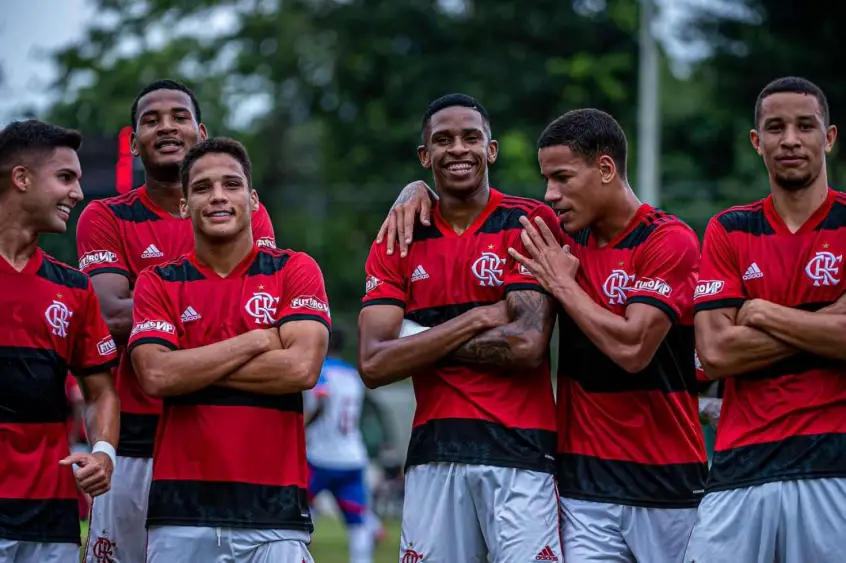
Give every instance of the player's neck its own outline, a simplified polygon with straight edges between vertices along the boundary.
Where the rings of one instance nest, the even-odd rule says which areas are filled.
[[[175,216],[179,214],[180,202],[182,198],[182,187],[179,181],[160,180],[155,178],[148,174],[146,178],[146,183],[147,193],[152,201],[167,212]]]
[[[253,250],[254,243],[251,231],[247,231],[229,241],[221,242],[213,241],[195,234],[195,252],[198,260],[223,278],[231,273]]]
[[[457,194],[443,189],[438,190],[439,197],[438,206],[439,213],[448,224],[459,234],[463,233],[473,222],[485,208],[490,198],[490,188],[487,182],[484,183],[471,191]]]
[[[797,232],[802,226],[825,201],[828,196],[828,187],[827,176],[824,170],[808,187],[797,190],[787,190],[778,185],[771,179],[771,189],[773,205],[777,213],[790,231]]]
[[[31,227],[25,224],[22,213],[10,209],[4,206],[0,206],[0,251],[0,255],[16,270],[21,271],[26,265],[36,250],[38,239],[38,233]]]
[[[590,231],[599,246],[605,246],[622,232],[629,224],[642,204],[629,185],[623,184],[600,216],[590,227]]]

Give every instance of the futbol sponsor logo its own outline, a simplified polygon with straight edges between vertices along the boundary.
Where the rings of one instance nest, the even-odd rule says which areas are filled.
[[[366,280],[365,293],[369,293],[377,287],[382,284],[381,280],[374,276],[368,276]]]
[[[257,239],[255,243],[257,247],[262,248],[276,248],[275,238],[271,237],[262,237]]]
[[[721,280],[700,280],[696,286],[694,294],[694,300],[703,297],[718,295],[725,287],[725,282]]]
[[[130,336],[146,332],[157,332],[169,334],[175,334],[176,330],[174,325],[164,320],[144,320],[134,325]]]
[[[114,252],[102,250],[96,250],[84,253],[79,262],[79,269],[83,271],[92,266],[98,264],[115,263],[118,261],[118,257]]]
[[[658,277],[652,278],[645,277],[636,281],[633,288],[634,291],[638,291],[654,293],[667,298],[672,292],[671,286],[664,280]]]
[[[102,356],[108,356],[115,352],[117,348],[115,342],[111,336],[108,336],[103,339],[97,344],[98,353]]]
[[[292,300],[290,306],[294,309],[305,308],[324,313],[328,315],[329,313],[329,307],[327,303],[313,296],[307,296],[301,295]]]

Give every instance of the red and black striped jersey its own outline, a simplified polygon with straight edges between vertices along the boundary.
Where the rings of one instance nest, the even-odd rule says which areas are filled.
[[[246,528],[312,530],[307,494],[307,475],[302,394],[268,395],[240,391],[212,385],[196,392],[166,399],[157,432],[147,525],[178,525]],[[220,342],[255,329],[267,328],[298,320],[313,320],[330,327],[329,308],[321,272],[315,261],[306,254],[285,250],[255,248],[232,273],[222,278],[198,261],[193,253],[142,272],[135,289],[134,322],[127,355],[138,345],[156,343],[171,349],[191,349]]]
[[[580,287],[600,306],[622,317],[631,304],[645,304],[662,310],[673,324],[647,367],[632,375],[602,353],[567,314],[559,315],[560,355],[558,372],[559,486],[562,495],[573,498],[648,507],[696,507],[703,493],[707,471],[707,461],[698,413],[698,388],[695,371],[693,320],[693,293],[699,267],[699,242],[693,230],[676,218],[644,203],[624,230],[601,248],[588,228],[572,236],[571,251],[581,261],[577,279]]]
[[[190,219],[175,217],[156,204],[147,193],[146,185],[118,196],[94,201],[87,205],[80,217],[77,228],[77,246],[80,270],[91,276],[106,273],[116,273],[127,277],[133,287],[142,269],[154,266],[188,253],[193,249],[194,238]],[[161,401],[147,396],[139,386],[130,361],[122,353],[116,379],[116,386],[121,404],[121,431],[118,454],[131,457],[151,457],[156,426],[161,409]],[[257,247],[275,248],[273,228],[265,208],[261,205],[252,217],[252,230]]]
[[[65,382],[69,368],[77,377],[106,372],[114,366],[117,357],[115,344],[100,313],[99,301],[86,275],[55,260],[38,249],[20,273],[4,260],[0,260],[0,357],[0,460],[0,539],[41,542],[80,543],[76,485],[71,467],[60,466],[58,462],[69,454],[67,420],[70,413],[65,393]]]
[[[475,307],[503,300],[509,291],[544,291],[535,279],[508,254],[509,246],[527,254],[522,245],[520,217],[540,217],[555,231],[560,231],[554,211],[538,201],[505,195],[493,189],[485,208],[465,232],[459,236],[443,219],[436,204],[431,226],[416,225],[407,257],[387,255],[384,245],[373,244],[365,267],[367,278],[363,306],[386,304],[402,307],[406,318],[428,327],[439,325]],[[548,360],[540,368],[506,372],[462,364],[445,358],[429,371],[412,377],[417,402],[407,460],[408,465],[449,462],[510,467],[554,472],[555,432],[555,408]]]
[[[846,364],[809,353],[798,354],[751,373],[725,379],[722,409],[708,487],[709,491],[743,487],[775,481],[820,477],[846,477]],[[846,195],[829,189],[827,200],[796,233],[792,233],[775,210],[772,197],[747,205],[730,208],[714,217],[708,225],[703,244],[702,269],[695,295],[696,312],[723,308],[739,308],[748,299],[762,299],[784,306],[806,310],[817,310],[841,297],[844,292],[843,254],[846,250]]]

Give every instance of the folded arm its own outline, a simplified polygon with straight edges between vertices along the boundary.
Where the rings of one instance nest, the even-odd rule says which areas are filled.
[[[711,310],[698,311],[694,318],[697,353],[707,376],[712,379],[720,379],[739,375],[767,367],[795,354],[797,350],[788,344],[756,328],[736,324],[738,308],[722,308]]]
[[[363,380],[368,387],[375,388],[407,378],[421,368],[430,366],[453,352],[466,341],[480,332],[497,325],[491,314],[486,314],[491,307],[477,307],[426,331],[399,339],[404,312],[402,308],[392,305],[371,305],[362,309],[359,316],[359,370]]]
[[[128,341],[133,322],[133,300],[129,280],[125,275],[109,272],[95,274],[91,278],[91,282],[99,298],[102,313],[111,334],[116,343],[124,344]]]
[[[506,301],[509,323],[490,329],[474,337],[459,348],[450,358],[466,364],[508,368],[536,368],[549,358],[549,344],[555,321],[555,304],[552,298],[538,291],[528,290],[517,290],[507,294]]]
[[[755,300],[752,304],[746,324],[758,329],[796,349],[816,355],[837,360],[846,360],[846,315],[834,308],[813,312],[796,309],[761,300]]]
[[[282,348],[262,353],[250,360],[216,383],[221,386],[255,393],[275,395],[301,392],[313,388],[317,381],[328,349],[329,331],[325,324],[312,320],[289,321],[278,328],[278,334]]]
[[[166,397],[187,394],[209,386],[238,369],[257,356],[279,347],[278,338],[267,329],[257,329],[223,341],[197,348],[184,350],[172,350],[163,345],[155,343],[142,343],[130,348],[131,360],[143,390],[152,397]]]

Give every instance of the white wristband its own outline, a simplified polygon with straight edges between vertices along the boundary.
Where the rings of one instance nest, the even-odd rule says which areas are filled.
[[[105,453],[111,460],[114,467],[116,464],[116,452],[114,447],[110,443],[101,440],[95,443],[92,449],[92,454],[99,452]]]

